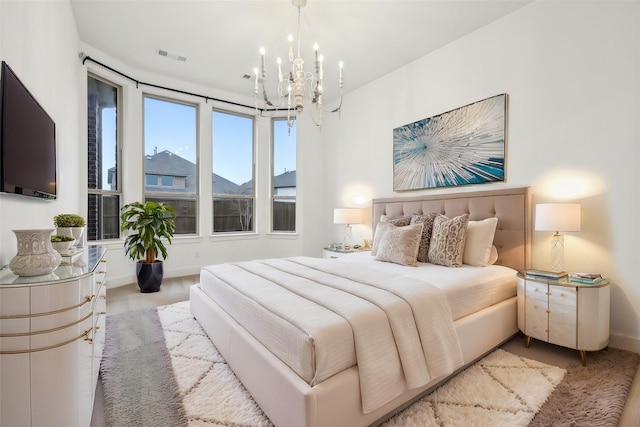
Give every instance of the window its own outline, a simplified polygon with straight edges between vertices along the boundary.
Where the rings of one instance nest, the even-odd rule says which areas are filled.
[[[88,99],[87,105],[88,129],[88,187],[87,240],[93,240],[114,239],[119,237],[119,215],[121,191],[119,121],[119,100],[120,88],[94,76],[89,75],[87,79]]]
[[[213,110],[212,114],[213,198],[213,233],[228,232],[254,232],[254,117]]]
[[[272,124],[273,157],[272,162],[272,232],[296,232],[296,227],[296,121],[289,130],[286,119],[273,119]]]
[[[189,104],[146,96],[144,100],[144,164],[145,200],[164,203],[172,206],[175,211],[175,234],[197,234],[197,190],[198,186],[197,143],[197,107]]]

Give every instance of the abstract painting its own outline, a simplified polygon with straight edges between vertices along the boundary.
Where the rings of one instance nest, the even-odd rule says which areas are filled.
[[[501,94],[428,118],[393,129],[393,181],[394,191],[400,191],[504,181],[505,176],[506,94]]]

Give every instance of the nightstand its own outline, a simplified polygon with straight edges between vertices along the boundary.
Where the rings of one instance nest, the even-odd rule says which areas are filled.
[[[371,249],[360,249],[342,250],[326,248],[323,248],[323,258],[329,258],[333,259],[351,255],[364,252],[370,252]]]
[[[610,307],[610,289],[609,282],[605,281],[597,285],[590,285],[571,282],[566,278],[558,280],[533,279],[522,273],[518,273],[517,302],[518,327],[526,335],[526,346],[529,347],[532,338],[580,351],[582,363],[586,367],[586,351],[596,351],[605,348],[609,341]]]

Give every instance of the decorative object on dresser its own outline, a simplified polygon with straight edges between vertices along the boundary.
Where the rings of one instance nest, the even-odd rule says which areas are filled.
[[[501,94],[428,118],[424,119],[393,129],[393,191],[400,191],[504,181],[505,159],[505,139],[507,95]]]
[[[60,254],[54,250],[51,244],[50,236],[54,229],[33,229],[29,230],[12,230],[16,236],[17,242],[17,253],[11,260],[9,266],[11,271],[18,276],[37,276],[50,274],[60,264],[62,259]]]
[[[518,273],[517,303],[518,327],[527,336],[526,345],[529,346],[532,338],[558,345],[579,350],[583,365],[586,365],[586,351],[596,351],[605,348],[609,342],[610,302],[610,290],[609,281],[605,279],[597,284],[584,284],[571,281],[566,274],[559,278],[550,278],[530,275],[527,270],[527,274]]]
[[[544,204],[537,204],[536,208],[535,231],[554,231],[551,253],[552,259],[552,271],[561,273],[564,269],[564,236],[559,233],[560,231],[569,232],[580,231],[581,223],[580,204],[570,203],[548,203]]]
[[[135,234],[130,234],[124,242],[125,252],[132,260],[136,261],[136,274],[138,284],[142,293],[158,292],[160,288],[163,276],[163,262],[155,257],[160,256],[165,260],[167,256],[167,251],[162,239],[166,239],[170,245],[175,229],[175,212],[171,205],[147,201],[146,203],[135,202],[125,205],[121,211],[121,231],[132,230]]]
[[[334,224],[344,224],[345,228],[343,240],[343,249],[349,251],[353,243],[352,224],[358,224],[362,222],[362,213],[361,209],[355,208],[334,208]]]
[[[74,238],[75,242],[74,246],[84,247],[84,231],[86,224],[85,218],[75,214],[61,214],[54,217],[54,225],[56,226],[58,235],[66,235]]]
[[[8,269],[0,270],[0,379],[0,425],[42,427],[54,426],[85,427],[90,425],[100,362],[104,345],[106,305],[106,251],[100,246],[91,246],[81,252],[83,259],[71,265],[61,265],[49,275],[23,278],[12,274]]]
[[[53,248],[62,255],[64,253],[69,253],[70,248],[72,247],[75,242],[75,238],[65,235],[59,235],[51,235],[50,239]]]

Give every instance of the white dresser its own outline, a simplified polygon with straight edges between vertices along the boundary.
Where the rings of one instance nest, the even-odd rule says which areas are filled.
[[[106,307],[106,260],[104,247],[88,246],[72,264],[62,263],[51,275],[31,277],[17,277],[7,267],[0,272],[0,426],[86,427],[90,425],[95,391],[104,342]]]
[[[610,309],[610,288],[608,280],[596,286],[571,282],[566,279],[557,280],[532,279],[519,273],[517,291],[518,327],[527,337],[526,345],[529,346],[532,338],[558,345],[579,350],[583,365],[586,365],[586,351],[596,351],[605,348],[609,343]]]

